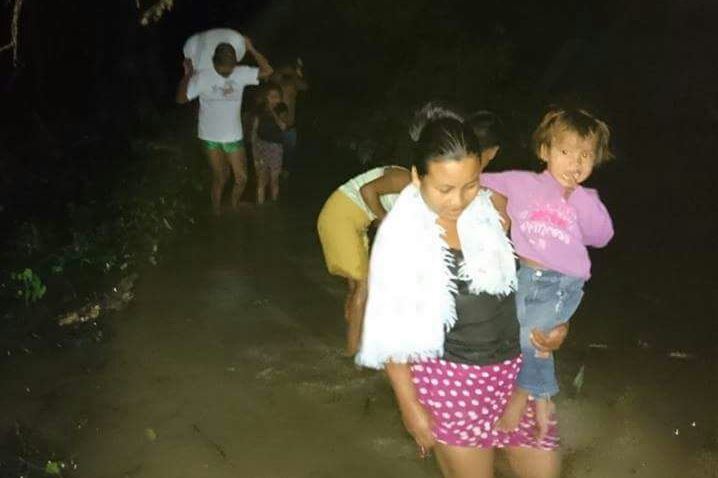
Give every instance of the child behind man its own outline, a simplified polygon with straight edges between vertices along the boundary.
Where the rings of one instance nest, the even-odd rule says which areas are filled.
[[[497,428],[507,431],[517,428],[530,395],[535,398],[539,438],[546,434],[552,410],[551,397],[559,391],[552,356],[539,354],[531,342],[531,334],[534,329],[545,331],[568,321],[577,309],[582,297],[584,284],[590,277],[590,262],[587,247],[604,247],[614,235],[610,216],[595,190],[581,186],[596,166],[610,159],[609,144],[610,134],[607,125],[584,110],[551,109],[543,118],[533,135],[535,153],[547,165],[544,172],[513,171],[481,174],[482,185],[506,197],[508,201],[507,209],[511,222],[511,237],[520,260],[516,297],[523,362],[516,389],[502,417],[497,423]]]
[[[280,184],[279,179],[282,168],[283,150],[283,133],[287,127],[287,105],[282,102],[282,91],[279,85],[271,83],[266,85],[259,100],[256,117],[253,123],[252,133],[253,157],[257,179],[257,204],[263,204],[265,199],[265,189],[269,186],[271,200],[276,201],[279,197]]]

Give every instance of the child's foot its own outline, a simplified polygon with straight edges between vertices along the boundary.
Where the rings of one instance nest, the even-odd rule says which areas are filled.
[[[544,439],[548,432],[550,418],[555,408],[553,402],[549,399],[545,398],[535,399],[535,417],[537,425],[536,438],[540,440]]]
[[[510,432],[516,430],[519,426],[520,421],[526,407],[528,397],[528,393],[521,389],[516,389],[512,395],[502,415],[496,423],[495,428],[500,431],[505,432]]]

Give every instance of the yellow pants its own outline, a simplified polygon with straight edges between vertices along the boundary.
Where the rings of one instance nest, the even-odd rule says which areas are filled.
[[[324,255],[327,268],[331,274],[357,280],[365,279],[368,274],[369,256],[367,230],[371,220],[364,211],[346,195],[337,189],[325,203],[318,217],[317,228]]]

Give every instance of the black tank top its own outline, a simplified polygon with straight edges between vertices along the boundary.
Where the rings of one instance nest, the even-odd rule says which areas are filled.
[[[458,292],[455,297],[457,320],[451,330],[446,333],[443,359],[450,361],[474,365],[485,365],[497,363],[518,356],[520,352],[519,337],[519,325],[516,312],[514,295],[496,296],[483,293],[476,295],[469,293],[467,281],[456,279],[456,283]],[[453,271],[456,277],[459,265],[463,260],[462,251],[451,249],[454,259]]]

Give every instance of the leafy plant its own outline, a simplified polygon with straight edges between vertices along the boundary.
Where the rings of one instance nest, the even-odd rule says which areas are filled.
[[[44,468],[45,473],[54,476],[60,476],[62,475],[61,471],[64,464],[60,462],[56,461],[51,461],[51,460],[46,463],[45,470]]]
[[[36,302],[43,297],[46,291],[46,287],[38,275],[33,272],[31,268],[26,268],[21,272],[12,273],[11,276],[12,280],[16,282],[18,287],[16,292],[16,296],[23,299],[26,305]]]

